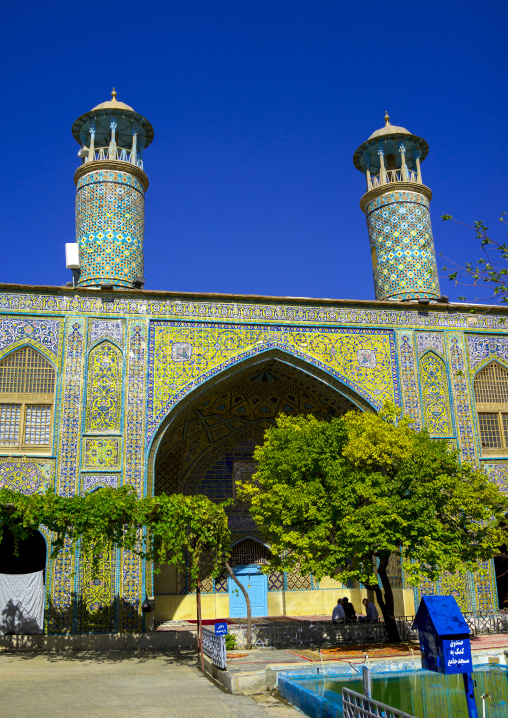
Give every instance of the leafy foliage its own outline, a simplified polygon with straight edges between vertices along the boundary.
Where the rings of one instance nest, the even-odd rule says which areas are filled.
[[[450,221],[466,227],[475,233],[475,238],[480,241],[480,248],[483,254],[476,262],[461,266],[450,260],[453,266],[453,270],[445,265],[442,270],[448,273],[448,279],[464,286],[471,286],[485,288],[493,293],[485,299],[492,299],[508,304],[508,244],[504,242],[499,242],[491,238],[488,233],[489,229],[482,221],[477,221],[470,225],[457,221],[450,215],[442,215],[442,221]],[[505,216],[506,212],[502,212],[499,221],[506,226]],[[465,300],[466,296],[460,296],[459,300]]]
[[[226,634],[225,638],[226,648],[228,650],[234,650],[236,647],[236,636],[233,634]]]
[[[187,563],[191,581],[194,585],[198,577],[200,555],[205,548],[212,549],[214,560],[213,569],[215,575],[221,569],[223,554],[229,552],[230,538],[225,511],[222,505],[217,505],[204,496],[186,496],[179,494],[139,499],[132,487],[125,486],[118,489],[104,488],[83,496],[62,497],[50,491],[43,494],[24,495],[0,488],[0,528],[7,527],[12,531],[15,541],[26,538],[29,533],[43,525],[53,533],[52,554],[55,558],[69,538],[73,543],[81,542],[97,571],[100,554],[107,548],[114,546],[128,549],[156,563],[170,562],[183,571]]]
[[[303,573],[312,572],[317,579],[327,576],[344,581],[355,579],[375,591],[383,611],[393,611],[393,600],[386,570],[391,553],[402,553],[407,580],[416,585],[424,576],[434,580],[442,570],[477,569],[477,561],[491,558],[501,543],[499,521],[506,509],[503,495],[485,474],[459,462],[457,453],[450,450],[445,441],[431,439],[426,431],[417,432],[411,429],[409,420],[400,418],[395,407],[387,406],[380,414],[352,412],[328,422],[321,422],[312,416],[279,417],[275,426],[266,431],[264,444],[255,451],[258,469],[252,480],[241,485],[238,496],[250,504],[251,514],[271,546],[273,567],[289,569],[299,563]],[[382,580],[388,605],[384,607],[377,576]]]

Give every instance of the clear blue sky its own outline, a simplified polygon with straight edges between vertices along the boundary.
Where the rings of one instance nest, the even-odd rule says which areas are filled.
[[[434,192],[431,208],[436,249],[461,262],[477,258],[477,243],[468,232],[439,219],[444,212],[470,223],[479,217],[498,230],[497,216],[507,207],[508,184],[505,163],[507,135],[506,50],[507,4],[500,1],[481,3],[434,0],[426,3],[257,0],[194,0],[144,3],[126,1],[119,3],[7,3],[2,14],[2,99],[1,246],[0,281],[60,285],[71,279],[64,262],[64,242],[75,241],[73,173],[79,162],[71,128],[74,119],[108,97],[114,84],[119,98],[147,117],[155,127],[155,140],[145,154],[145,168],[151,182],[146,197],[145,260],[146,289],[368,299],[374,296],[367,231],[359,203],[365,180],[352,164],[353,150],[381,125],[387,109],[393,122],[427,139],[431,152],[422,166],[424,181]],[[464,291],[442,280],[442,292],[455,298]]]

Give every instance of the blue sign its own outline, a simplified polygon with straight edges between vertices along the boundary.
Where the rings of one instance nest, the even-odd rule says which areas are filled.
[[[472,672],[472,658],[470,642],[469,638],[463,638],[461,639],[442,639],[442,645],[443,657],[445,664],[445,674],[456,673]]]
[[[422,666],[429,670],[445,674],[452,673],[470,673],[472,669],[472,660],[469,635],[470,631],[453,596],[423,596],[412,627],[418,629],[422,654]]]
[[[218,635],[227,635],[228,633],[228,626],[227,622],[218,622],[214,624],[215,626],[215,634]]]
[[[413,629],[418,629],[422,654],[422,668],[445,674],[462,673],[467,707],[469,718],[478,718],[474,692],[474,682],[472,678],[472,658],[469,635],[470,630],[454,597],[449,595],[445,596],[430,595],[422,597],[413,625]]]

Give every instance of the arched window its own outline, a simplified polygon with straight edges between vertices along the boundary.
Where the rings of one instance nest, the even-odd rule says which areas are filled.
[[[0,445],[29,450],[39,449],[50,445],[55,385],[55,372],[51,364],[43,356],[33,349],[26,347],[11,354],[0,362]]]
[[[474,389],[483,454],[498,454],[508,452],[508,371],[496,363],[491,363],[478,373],[474,383]]]

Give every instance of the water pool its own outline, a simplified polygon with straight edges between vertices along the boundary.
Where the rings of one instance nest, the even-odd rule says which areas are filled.
[[[464,718],[467,714],[462,675],[447,676],[423,670],[410,670],[410,671],[386,673],[372,673],[372,698],[393,707],[398,708],[418,718]],[[346,687],[359,693],[363,693],[363,684],[360,675],[337,675],[307,677],[302,675],[291,677],[287,675],[279,677],[279,692],[291,702],[313,718],[324,716],[342,716],[342,688]],[[497,718],[501,716],[508,716],[508,666],[486,665],[476,667],[472,677],[476,682],[475,694],[480,717],[482,713],[482,702],[480,696],[487,691],[492,698],[487,703],[487,717]]]

